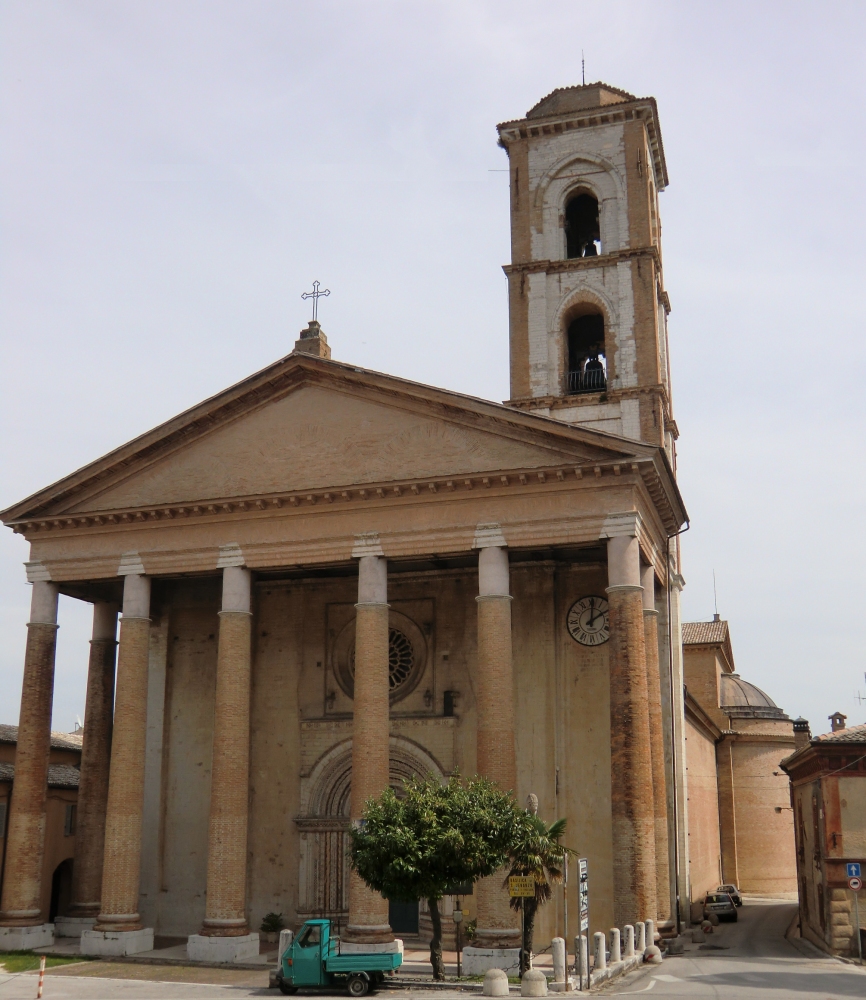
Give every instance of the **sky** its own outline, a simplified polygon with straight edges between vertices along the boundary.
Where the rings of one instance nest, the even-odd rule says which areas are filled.
[[[319,0],[2,0],[0,15],[0,507],[8,506],[289,352],[309,313],[300,296],[316,278],[331,290],[319,313],[336,359],[493,400],[508,399],[508,316],[503,265],[509,261],[508,174],[494,125],[520,117],[552,88],[580,83],[583,51],[587,77],[657,100],[671,185],[661,197],[680,484],[691,520],[683,540],[684,620],[712,618],[715,574],[719,614],[730,622],[737,670],[822,733],[833,710],[866,722],[864,428],[866,379],[863,180],[866,5],[861,2],[674,2]],[[24,578],[27,542],[6,528],[0,531],[0,722],[17,723],[30,590]],[[68,731],[83,714],[91,607],[61,596],[53,728]]]

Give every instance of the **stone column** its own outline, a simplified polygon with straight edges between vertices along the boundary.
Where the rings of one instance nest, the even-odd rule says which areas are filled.
[[[80,936],[82,929],[92,928],[100,911],[101,888],[114,704],[117,624],[118,607],[111,603],[95,602],[93,608],[93,625],[88,672],[80,779],[77,804],[76,839],[72,891],[73,902],[69,916],[57,918],[57,936]]]
[[[81,953],[95,955],[121,955],[150,950],[153,946],[153,928],[142,928],[138,911],[144,778],[150,617],[150,579],[141,573],[129,573],[125,576],[117,669],[115,707],[106,816],[100,912],[94,929],[82,931]]]
[[[356,623],[350,815],[353,823],[361,819],[366,801],[381,794],[389,785],[389,606],[387,602],[387,563],[383,555],[361,555],[359,562],[359,581]],[[348,923],[343,939],[354,946],[384,945],[395,940],[390,924],[388,903],[379,893],[373,892],[353,870],[350,874]]]
[[[251,640],[251,574],[243,566],[226,566],[223,571],[222,608],[220,612],[219,640],[214,718],[213,755],[208,844],[206,914],[200,934],[189,937],[188,954],[192,960],[224,962],[250,961],[259,957],[259,933],[249,933],[246,916],[246,880],[249,779]]]
[[[608,540],[608,554],[610,639],[609,648],[612,810],[614,897],[614,918],[618,925],[631,922],[639,916],[656,913],[655,825],[653,805],[651,756],[639,543],[635,536],[617,535]]]
[[[511,621],[511,605],[508,550],[504,545],[487,545],[479,550],[479,594],[477,598],[478,656],[476,683],[477,770],[480,775],[493,781],[504,791],[516,791],[515,721]],[[519,916],[509,907],[509,896],[503,885],[506,872],[502,871],[476,883],[477,928],[474,948],[466,950],[465,972],[469,975],[480,974],[492,967],[506,968],[517,964],[520,945]]]
[[[0,947],[4,950],[21,950],[53,944],[53,925],[43,923],[42,888],[47,774],[50,751],[50,731],[53,697],[58,595],[56,586],[51,582],[40,580],[33,583],[30,620],[28,626],[16,751],[14,781],[8,822],[3,890],[0,905]]]
[[[655,605],[655,573],[652,565],[642,568],[644,643],[645,647],[651,757],[655,844],[656,884],[656,907],[657,919],[663,922],[668,921],[671,915],[671,895],[668,830],[667,786],[665,756],[665,736],[663,720],[659,655],[658,614]]]

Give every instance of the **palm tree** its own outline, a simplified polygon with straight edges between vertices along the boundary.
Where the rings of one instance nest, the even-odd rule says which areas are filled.
[[[559,842],[566,830],[566,819],[559,819],[549,826],[534,812],[528,811],[521,814],[521,820],[515,831],[509,856],[509,876],[532,876],[535,881],[535,896],[522,898],[512,897],[509,903],[514,910],[523,909],[523,939],[520,958],[520,975],[531,967],[534,923],[538,908],[552,897],[553,885],[562,881],[565,857],[577,853]]]

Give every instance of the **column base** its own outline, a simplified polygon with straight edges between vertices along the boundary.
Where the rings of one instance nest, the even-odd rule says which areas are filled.
[[[207,936],[198,934],[189,936],[187,944],[187,956],[192,961],[215,963],[234,963],[250,961],[259,958],[259,933],[252,933],[242,936]]]
[[[471,946],[463,949],[462,956],[462,968],[464,976],[482,976],[490,969],[501,969],[507,973],[515,976],[519,975],[520,959],[520,948],[480,948]]]
[[[72,916],[59,916],[55,918],[55,938],[80,938],[84,930],[92,930],[96,921],[96,915],[90,917]]]
[[[154,928],[143,928],[138,930],[124,931],[109,931],[83,930],[81,934],[80,953],[84,955],[95,956],[122,956],[150,951],[154,950]]]
[[[395,938],[391,941],[374,943],[350,942],[341,939],[340,944],[340,954],[361,954],[365,953],[388,954],[403,954],[404,948],[402,939]]]
[[[17,927],[0,927],[0,950],[7,951],[27,951],[53,945],[55,938],[54,925],[50,923],[40,925]]]

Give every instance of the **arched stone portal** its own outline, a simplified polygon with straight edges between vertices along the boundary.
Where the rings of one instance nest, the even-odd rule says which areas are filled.
[[[349,799],[351,779],[351,740],[343,740],[321,756],[302,783],[301,795],[302,813],[295,820],[301,831],[300,845],[298,918],[304,920],[313,917],[329,918],[339,926],[345,923],[348,913],[348,849]],[[391,735],[390,740],[389,784],[399,796],[408,778],[433,775],[440,780],[445,780],[444,770],[432,755],[417,744],[403,737]]]

